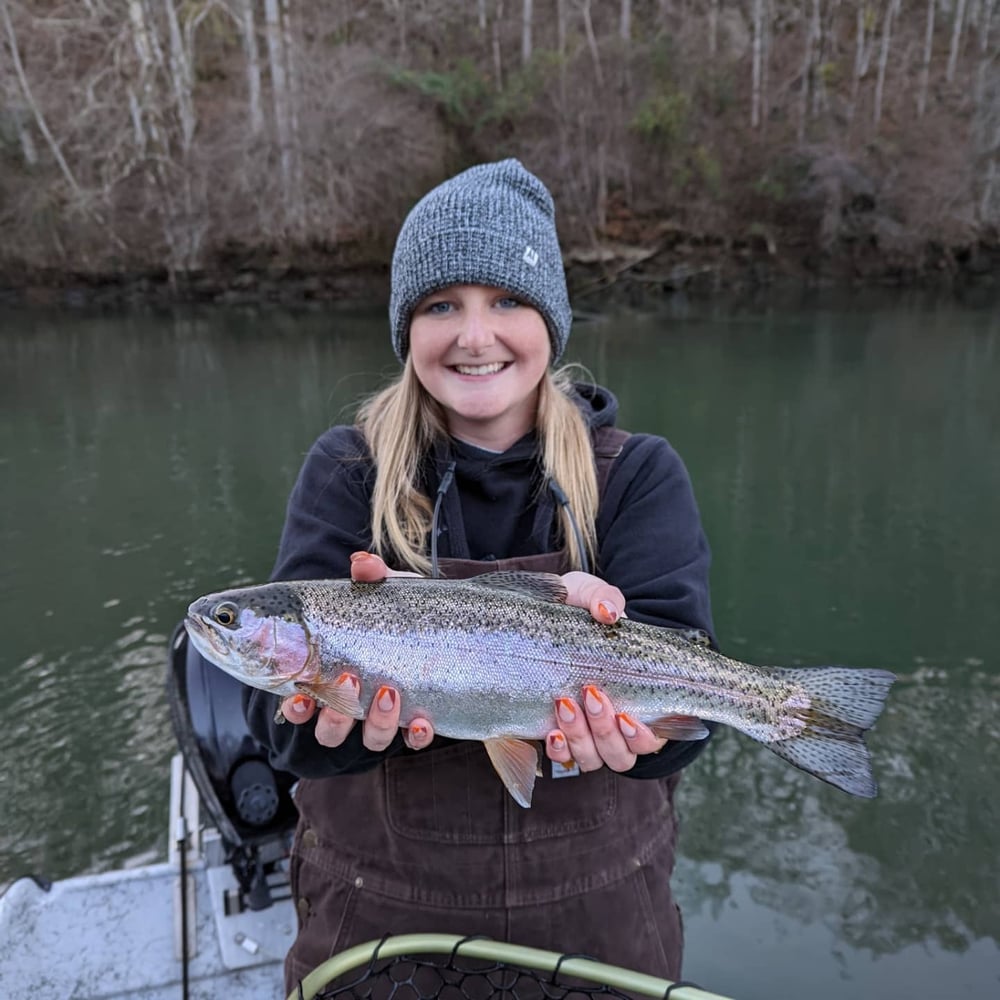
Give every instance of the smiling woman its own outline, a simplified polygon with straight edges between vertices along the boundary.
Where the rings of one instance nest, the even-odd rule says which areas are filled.
[[[410,356],[416,378],[445,411],[448,429],[452,436],[487,450],[504,452],[535,425],[540,383],[545,374],[551,354],[550,340],[544,318],[536,309],[504,290],[478,285],[456,285],[429,295],[415,307],[410,327]]]
[[[470,168],[425,195],[404,221],[393,256],[390,316],[393,346],[404,370],[361,408],[355,427],[331,427],[312,447],[291,498],[273,579],[384,579],[387,567],[458,578],[515,570],[561,574],[568,599],[606,627],[625,613],[650,625],[712,630],[707,584],[708,550],[685,468],[665,439],[615,429],[616,400],[602,387],[572,384],[555,366],[565,349],[572,319],[551,197],[541,181],[514,159]],[[406,687],[386,674],[356,712],[318,690],[308,704],[255,689],[247,698],[247,721],[277,767],[301,778],[295,798],[301,817],[291,869],[302,924],[286,965],[288,990],[331,952],[391,930],[456,930],[592,954],[676,979],[683,935],[669,885],[675,832],[673,796],[680,772],[706,744],[685,731],[658,734],[611,699],[595,677],[542,699],[538,728],[548,759],[525,814],[514,817],[481,743],[458,729],[435,735],[433,711],[412,712]],[[477,679],[513,691],[519,666],[478,642]],[[451,673],[445,651],[434,649],[426,661],[435,690],[443,690]],[[405,651],[385,652],[386,666],[417,656],[415,639]],[[538,758],[530,746],[517,771],[534,779]],[[361,662],[347,655],[340,670],[360,674]],[[514,733],[495,735],[505,747]],[[278,710],[291,725],[275,724]]]

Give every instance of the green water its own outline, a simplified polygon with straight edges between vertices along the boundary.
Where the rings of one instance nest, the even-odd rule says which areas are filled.
[[[719,642],[732,655],[767,663],[842,663],[886,667],[901,675],[871,742],[882,792],[875,802],[858,802],[794,770],[742,737],[725,732],[691,769],[682,788],[683,826],[676,887],[687,922],[686,976],[722,993],[751,999],[1000,995],[1000,660],[995,632],[1000,582],[1000,304],[875,300],[734,310],[677,306],[661,315],[614,315],[577,325],[569,354],[620,395],[623,426],[666,434],[688,462],[714,552],[713,593]],[[271,566],[287,493],[306,449],[324,425],[346,418],[354,401],[395,371],[383,314],[224,312],[109,317],[0,313],[0,745],[0,882],[30,871],[60,877],[165,856],[167,764],[173,745],[162,689],[166,639],[191,597],[220,586],[263,579]]]

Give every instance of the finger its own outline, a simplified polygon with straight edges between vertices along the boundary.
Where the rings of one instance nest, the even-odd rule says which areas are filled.
[[[610,699],[599,689],[589,684],[583,690],[583,705],[596,750],[602,761],[611,769],[618,772],[629,770],[635,763],[636,755],[628,744],[618,722]]]
[[[426,718],[414,718],[404,733],[404,741],[409,748],[416,750],[422,749],[430,745],[434,738],[434,733],[432,725]]]
[[[377,555],[363,551],[359,551],[351,554],[350,558],[351,568],[351,579],[357,582],[378,582],[386,578],[389,574],[388,568],[383,560]]]
[[[373,698],[363,725],[363,745],[370,750],[379,751],[386,749],[390,744],[399,728],[400,702],[398,693],[391,686],[383,685],[378,690]]]
[[[547,757],[554,762],[563,764],[569,767],[574,763],[565,734],[559,728],[549,732],[546,737],[545,744]]]
[[[603,764],[603,760],[598,752],[583,710],[573,699],[563,697],[556,700],[556,716],[559,728],[565,736],[568,745],[569,757],[576,761],[582,771],[598,770]]]
[[[567,588],[567,604],[587,609],[596,620],[604,624],[613,624],[620,618],[625,616],[625,599],[622,591],[596,576],[578,571],[563,574],[562,578]]]
[[[296,694],[283,700],[280,706],[280,711],[286,720],[292,723],[301,724],[312,718],[317,705],[313,699],[303,694]]]
[[[342,744],[355,724],[356,720],[349,716],[339,713],[328,707],[323,707],[318,714],[315,730],[315,739],[322,745],[328,747],[337,747]]]
[[[658,737],[644,724],[635,720],[626,713],[620,712],[615,716],[618,726],[630,750],[637,755],[641,755],[659,752],[666,745],[667,740]]]

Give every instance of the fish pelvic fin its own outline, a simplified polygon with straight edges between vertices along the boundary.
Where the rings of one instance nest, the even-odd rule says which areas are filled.
[[[792,709],[789,714],[805,723],[800,732],[790,738],[765,744],[775,753],[795,766],[855,796],[873,798],[877,793],[877,786],[872,774],[870,754],[862,736],[877,720],[896,675],[887,671],[830,666],[826,667],[775,670],[777,675],[799,686],[808,695],[809,707]]]
[[[482,741],[491,762],[505,786],[517,803],[524,808],[530,808],[533,789],[535,780],[539,773],[539,752],[536,745],[527,741],[512,737],[501,737]]]

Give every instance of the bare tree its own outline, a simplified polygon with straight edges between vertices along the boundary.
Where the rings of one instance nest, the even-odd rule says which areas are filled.
[[[955,11],[953,29],[946,72],[946,79],[949,83],[953,81],[958,59],[964,23],[966,7],[966,0],[957,0]]]
[[[921,117],[925,114],[933,43],[936,4],[937,0],[928,0],[925,32],[917,99],[917,117]]]
[[[251,131],[254,136],[261,136],[264,126],[264,118],[261,100],[261,69],[253,0],[239,0],[239,25],[246,63],[247,93],[248,108]]]
[[[815,70],[821,34],[821,15],[820,0],[809,0],[811,11],[806,27],[805,49],[801,73],[798,136],[800,142],[804,140],[809,107],[810,90],[817,87]]]
[[[882,38],[881,42],[874,101],[873,120],[876,129],[881,121],[885,80],[886,76],[891,42],[892,29],[894,20],[899,11],[901,0],[888,0],[884,14]]]
[[[752,17],[752,70],[751,93],[751,127],[759,130],[762,120],[762,81],[764,18],[764,0],[753,0]]]
[[[504,12],[504,0],[495,0],[494,15],[492,26],[492,50],[495,86],[499,90],[503,90],[503,72],[502,51],[500,30]]]
[[[72,170],[64,157],[59,144],[55,139],[43,114],[35,99],[21,59],[19,42],[11,19],[7,0],[0,0],[0,15],[7,38],[11,59],[22,96],[39,130],[46,142],[67,184],[78,203],[82,205],[84,198],[83,192]]]
[[[530,62],[532,55],[532,31],[533,9],[533,0],[522,0],[521,58],[522,65],[526,65]]]

